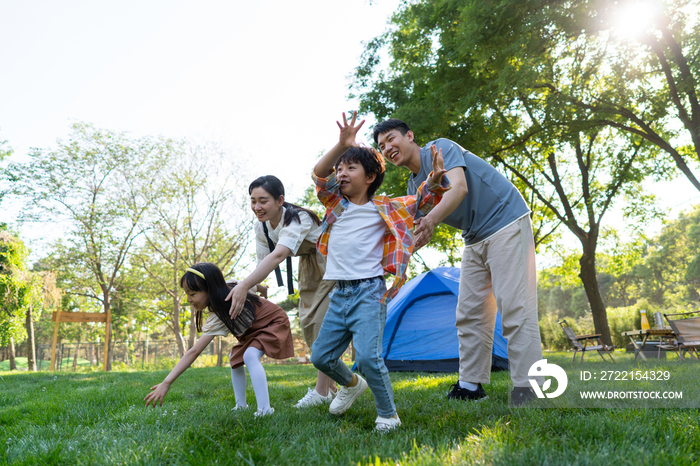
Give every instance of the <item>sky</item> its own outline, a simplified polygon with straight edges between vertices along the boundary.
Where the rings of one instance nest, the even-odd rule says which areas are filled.
[[[127,131],[137,135],[155,135],[213,141],[221,144],[247,163],[252,178],[271,173],[284,181],[289,199],[298,199],[310,182],[310,173],[318,155],[337,141],[337,121],[343,112],[356,108],[358,103],[348,100],[350,78],[363,50],[363,43],[382,33],[399,2],[395,0],[369,0],[230,1],[20,1],[0,0],[0,117],[0,138],[15,150],[14,161],[25,160],[29,147],[53,147],[57,138],[66,138],[74,121],[85,121],[106,129]],[[22,235],[36,244],[52,227],[19,226]],[[17,204],[3,205],[2,220],[12,222],[18,208]]]
[[[57,138],[66,138],[74,121],[90,122],[98,127],[144,135],[191,138],[219,142],[248,166],[251,179],[264,174],[275,174],[284,182],[289,200],[299,199],[310,182],[310,172],[319,154],[337,142],[337,121],[343,112],[356,108],[358,103],[347,99],[353,69],[358,65],[364,43],[385,31],[390,15],[398,8],[399,0],[376,0],[218,1],[130,0],[110,1],[34,1],[0,0],[0,135],[15,151],[12,161],[23,161],[30,147],[53,147]],[[659,206],[672,217],[700,201],[700,195],[684,177],[649,186],[660,197]],[[6,203],[0,208],[0,220],[14,225],[35,253],[50,240],[54,225],[15,225],[14,220],[20,206]],[[623,225],[620,214],[612,212],[611,224]],[[661,227],[659,222],[649,227],[652,233]]]

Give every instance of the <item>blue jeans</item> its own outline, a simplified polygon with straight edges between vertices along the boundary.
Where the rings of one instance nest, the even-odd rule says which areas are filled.
[[[382,356],[382,337],[386,319],[386,306],[379,303],[386,288],[383,277],[375,277],[370,279],[338,281],[330,295],[330,304],[323,321],[319,334],[312,347],[311,361],[315,367],[341,385],[348,385],[352,379],[352,372],[340,358],[352,339],[355,352],[355,360],[359,371],[365,378],[375,398],[376,409],[380,416],[388,418],[393,416],[396,412],[390,378]]]

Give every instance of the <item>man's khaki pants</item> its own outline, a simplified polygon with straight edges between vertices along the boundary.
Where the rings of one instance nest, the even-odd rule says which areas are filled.
[[[456,314],[456,325],[458,329],[460,360],[460,380],[473,383],[489,383],[493,340],[497,308],[501,313],[504,338],[508,341],[508,355],[511,378],[514,387],[530,387],[528,372],[531,365],[543,357],[538,323],[535,250],[530,217],[526,215],[481,243],[465,247],[462,259],[458,302]],[[543,384],[540,376],[537,383]]]

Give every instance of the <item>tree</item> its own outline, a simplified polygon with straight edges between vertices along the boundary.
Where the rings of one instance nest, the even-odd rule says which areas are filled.
[[[83,122],[72,126],[73,132],[69,141],[58,141],[55,150],[32,150],[28,164],[11,164],[7,170],[14,194],[24,197],[28,205],[24,213],[24,221],[45,220],[47,216],[56,221],[64,220],[66,242],[72,254],[89,272],[97,287],[86,290],[76,289],[66,290],[76,294],[82,293],[99,302],[104,313],[110,313],[114,290],[118,287],[121,270],[140,230],[139,226],[147,209],[152,205],[154,197],[150,185],[157,183],[171,147],[170,140],[146,138],[133,138],[125,134],[99,129]]]
[[[4,171],[0,165],[0,205],[2,202],[3,198],[7,193],[9,184],[5,182],[7,177],[4,172]],[[4,159],[10,156],[13,152],[11,148],[7,146],[7,140],[0,140],[0,163]],[[4,185],[8,184],[8,186]]]
[[[244,187],[239,184],[233,174],[241,171],[226,161],[231,159],[226,153],[211,145],[198,146],[182,141],[177,150],[173,151],[169,170],[163,175],[163,186],[153,188],[161,193],[143,226],[145,245],[134,254],[132,263],[145,272],[148,279],[156,314],[174,334],[181,357],[186,349],[182,335],[182,303],[185,298],[178,281],[186,268],[198,262],[206,261],[217,264],[227,276],[235,275],[233,268],[241,258],[248,240],[248,232],[252,229],[251,216],[244,216],[242,207]],[[190,313],[188,349],[194,345],[196,337],[194,313]]]
[[[380,120],[390,116],[409,121],[421,144],[437,137],[447,137],[491,160],[516,179],[526,199],[535,199],[547,216],[532,223],[547,223],[552,229],[559,222],[570,230],[581,242],[580,275],[592,310],[595,327],[607,343],[611,342],[604,304],[600,296],[596,274],[596,252],[602,219],[617,199],[624,196],[627,200],[626,214],[642,220],[649,214],[649,198],[641,191],[641,180],[650,172],[662,173],[665,167],[654,163],[654,148],[640,136],[604,127],[590,112],[561,97],[547,83],[571,93],[588,95],[599,87],[598,76],[591,72],[601,59],[587,37],[568,40],[562,25],[551,20],[549,29],[539,27],[547,15],[537,11],[538,2],[455,2],[446,0],[408,4],[393,16],[391,30],[369,43],[355,74],[354,91],[360,93],[361,111],[371,112]],[[385,48],[390,52],[389,71],[375,72]]]
[[[0,227],[0,345],[10,345],[10,370],[16,370],[15,355],[15,341],[24,337],[23,325],[24,321],[22,309],[25,308],[30,285],[27,281],[27,275],[25,269],[25,262],[28,252],[23,243],[5,230],[5,226],[3,223]]]
[[[700,278],[697,274],[697,265],[700,261],[700,206],[696,206],[691,211],[682,213],[676,219],[665,222],[660,234],[647,242],[647,248],[643,257],[643,264],[635,269],[640,298],[647,299],[650,303],[668,308],[679,307],[687,303],[696,302],[700,296],[698,284]]]
[[[611,2],[603,0],[588,0],[571,2],[557,1],[546,11],[558,11],[552,18],[531,11],[525,16],[529,20],[535,16],[540,30],[557,23],[562,24],[560,42],[566,37],[568,44],[582,39],[588,43],[587,50],[597,54],[598,58],[588,71],[603,85],[591,92],[584,93],[558,88],[554,82],[544,80],[539,84],[558,94],[560,98],[589,113],[593,124],[609,126],[643,138],[663,151],[685,177],[700,191],[700,182],[692,169],[700,160],[700,104],[697,91],[700,74],[700,3],[692,0],[649,1],[642,5],[635,1]],[[628,16],[641,7],[647,15],[634,20]],[[635,20],[640,24],[628,25]]]

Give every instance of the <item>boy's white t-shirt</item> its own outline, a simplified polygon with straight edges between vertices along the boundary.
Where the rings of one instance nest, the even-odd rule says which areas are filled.
[[[386,223],[377,210],[375,204],[371,201],[363,205],[349,204],[347,209],[336,220],[333,224],[328,243],[328,250],[324,280],[352,280],[370,278],[384,275],[382,264],[384,245],[384,238],[387,228]]]

